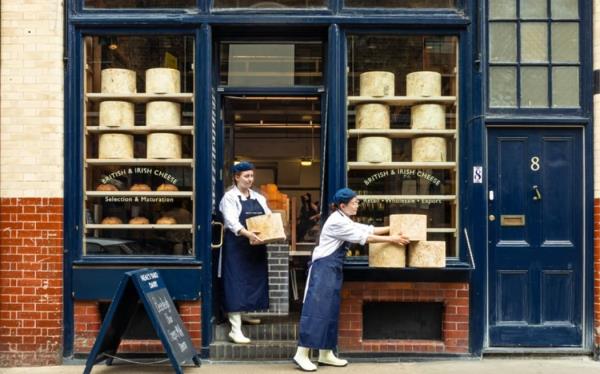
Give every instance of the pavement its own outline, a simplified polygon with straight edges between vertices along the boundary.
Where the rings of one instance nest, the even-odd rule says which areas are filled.
[[[600,374],[600,363],[584,356],[567,356],[558,358],[494,358],[424,362],[377,362],[373,363],[355,362],[343,368],[325,367],[319,367],[317,373],[326,374],[483,374]],[[201,367],[184,367],[184,374],[256,374],[285,373],[298,374],[303,373],[290,362],[260,363],[228,363],[203,361]],[[116,361],[111,367],[100,363],[92,368],[91,374],[166,374],[174,372],[173,368],[167,363],[148,365],[136,365],[120,363]],[[81,364],[69,364],[60,366],[5,368],[0,368],[0,374],[82,374],[85,366]]]

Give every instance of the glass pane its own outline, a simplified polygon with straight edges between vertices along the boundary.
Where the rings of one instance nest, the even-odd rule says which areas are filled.
[[[547,23],[521,23],[521,62],[548,62],[548,36]]]
[[[516,40],[516,23],[497,23],[495,22],[490,24],[490,62],[516,62],[517,53]]]
[[[551,0],[551,15],[552,19],[579,19],[579,14],[578,10],[579,2],[578,0]]]
[[[326,7],[326,0],[271,0],[267,1],[257,0],[214,0],[213,5],[214,8],[249,8],[275,10],[290,8],[322,8]]]
[[[516,107],[516,68],[512,67],[504,67],[494,66],[490,68],[490,90],[489,94],[490,98],[490,107]]]
[[[85,203],[84,211],[85,233],[83,254],[89,256],[108,256],[169,255],[189,256],[194,254],[192,229],[193,209],[194,172],[191,166],[194,155],[194,142],[192,130],[194,123],[193,89],[194,85],[194,38],[190,36],[146,35],[142,36],[89,36],[84,38],[85,56],[84,86],[86,98],[84,108],[85,141],[83,146],[86,166],[83,171]],[[150,96],[154,101],[149,101],[146,96]]]
[[[223,42],[220,49],[220,84],[229,86],[246,87],[286,87],[298,85],[321,85],[323,72],[322,43],[318,42],[261,43],[243,43]]]
[[[554,67],[552,70],[552,93],[553,107],[579,107],[579,67]]]
[[[579,27],[578,23],[561,23],[552,23],[552,62],[555,63],[565,62],[570,63],[579,63]]]
[[[545,67],[521,67],[521,107],[548,107],[548,69]]]
[[[89,8],[131,8],[192,8],[196,7],[196,0],[84,0],[84,7]]]
[[[367,8],[452,8],[456,7],[456,0],[345,0],[344,5],[348,7]]]
[[[522,19],[533,18],[548,18],[547,9],[547,0],[520,0],[520,16]]]
[[[489,0],[489,19],[516,19],[516,5],[515,0]]]

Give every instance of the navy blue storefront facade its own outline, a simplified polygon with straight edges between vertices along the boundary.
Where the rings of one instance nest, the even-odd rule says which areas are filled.
[[[345,261],[345,281],[371,285],[396,283],[419,290],[419,284],[465,284],[468,291],[468,348],[455,354],[479,356],[487,352],[537,351],[590,353],[593,349],[593,210],[591,40],[591,1],[498,2],[465,0],[405,2],[341,0],[272,2],[181,1],[125,2],[120,7],[104,1],[69,1],[66,9],[65,166],[64,357],[77,353],[77,304],[110,300],[124,272],[146,267],[159,269],[176,301],[200,304],[198,319],[201,354],[208,358],[216,335],[218,292],[216,273],[219,231],[216,225],[218,202],[228,184],[228,167],[239,157],[246,137],[237,137],[228,121],[253,130],[262,120],[243,125],[247,111],[281,112],[283,105],[274,109],[268,104],[311,103],[305,111],[311,161],[317,161],[319,209],[325,217],[333,192],[344,185],[358,190],[376,224],[388,223],[379,217],[391,213],[435,211],[429,236],[445,244],[445,267],[381,269],[369,266],[368,254],[360,249]],[[357,105],[379,102],[358,91],[358,76],[367,71],[395,70],[397,77],[411,71],[395,65],[407,65],[418,55],[417,70],[440,70],[443,91],[419,102],[403,91],[404,77],[396,79],[396,93],[381,101],[391,108],[392,131],[384,134],[395,143],[415,136],[414,129],[403,127],[409,120],[410,105],[432,104],[445,106],[446,127],[430,134],[446,139],[443,161],[419,164],[397,157],[400,151],[375,167],[361,161]],[[137,107],[158,100],[180,104],[182,116],[181,128],[166,127],[161,133],[177,134],[181,149],[177,157],[163,158],[150,156],[149,113],[134,112],[135,129],[102,129],[102,103],[128,101]],[[183,72],[180,92],[148,94],[149,75],[145,74],[146,94],[139,73],[136,92],[114,93],[105,88],[101,70],[128,68],[143,72],[154,60]],[[130,157],[113,158],[97,155],[97,144],[104,135],[131,135],[132,149]],[[397,173],[420,175],[412,187],[377,189],[377,182]],[[155,186],[170,181],[180,189],[176,192],[126,190],[118,181]],[[151,222],[165,212],[185,209],[190,215],[170,227]],[[254,70],[249,63],[266,57],[280,62]],[[270,119],[291,132],[296,119]],[[143,215],[152,219],[147,227],[125,219]],[[115,184],[120,191],[100,191],[98,184]],[[138,57],[142,45],[159,51]],[[421,181],[426,177],[430,180],[425,201]],[[402,60],[404,52],[415,48],[421,51]],[[121,217],[109,227],[105,217]],[[147,134],[148,148],[138,149]],[[107,248],[111,245],[121,246],[115,253]]]

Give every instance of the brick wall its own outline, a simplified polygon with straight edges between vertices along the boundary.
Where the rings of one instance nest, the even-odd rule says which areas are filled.
[[[101,324],[101,317],[98,302],[75,302],[74,308],[75,336],[74,350],[76,354],[86,354],[90,352],[93,346]],[[198,352],[200,352],[201,346],[201,311],[200,302],[177,302],[179,309],[179,314],[187,329],[191,339]],[[118,353],[157,353],[164,352],[163,346],[159,340],[138,340],[128,339],[122,341],[118,349]]]
[[[390,282],[345,282],[342,292],[342,301],[340,313],[339,338],[338,344],[342,352],[388,352],[417,353],[468,353],[469,319],[469,288],[468,283],[412,283]],[[363,303],[372,301],[379,302],[440,302],[444,304],[442,335],[444,340],[363,340],[362,311]]]
[[[269,283],[269,309],[268,314],[281,315],[286,315],[289,310],[289,275],[288,271],[289,267],[289,245],[282,245],[272,244],[268,246],[268,261]]]
[[[62,270],[63,248],[63,200],[58,198],[0,198],[0,366],[47,365],[60,363],[62,354],[62,296],[63,274]]]

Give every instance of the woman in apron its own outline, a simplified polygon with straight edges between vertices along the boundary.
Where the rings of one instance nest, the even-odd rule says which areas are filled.
[[[249,323],[260,323],[260,320],[248,318],[241,312],[269,309],[268,292],[268,270],[266,246],[255,233],[246,230],[246,219],[271,212],[264,197],[251,189],[254,179],[254,165],[248,162],[241,162],[233,166],[234,184],[224,195],[220,203],[219,208],[222,213],[226,230],[223,247],[219,261],[219,274],[223,281],[223,306],[231,325],[230,339],[236,343],[249,343],[250,341],[243,333],[241,327],[242,321]]]
[[[303,371],[314,371],[318,369],[310,360],[310,349],[319,349],[318,364],[341,367],[346,366],[348,362],[335,356],[333,350],[337,345],[340,299],[343,274],[343,260],[346,252],[345,243],[364,243],[387,242],[405,245],[409,243],[408,238],[402,235],[389,235],[389,226],[377,228],[352,221],[351,217],[356,215],[359,203],[355,192],[347,188],[342,188],[336,192],[333,198],[334,210],[330,215],[324,225],[321,232],[318,245],[313,252],[304,298],[304,302],[300,320],[298,348],[293,360]]]

